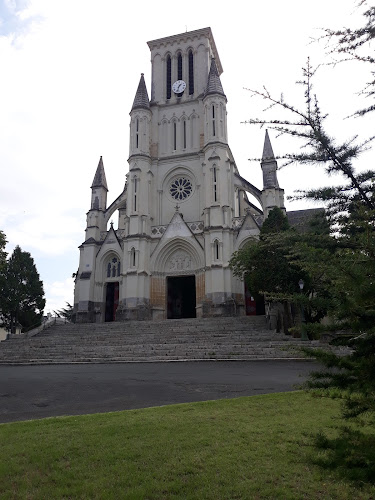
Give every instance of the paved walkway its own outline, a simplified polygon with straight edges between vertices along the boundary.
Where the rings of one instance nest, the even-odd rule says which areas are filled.
[[[23,366],[0,366],[0,423],[64,415],[70,415],[114,411],[179,403],[229,398],[295,390],[297,385],[304,380],[309,372],[317,367],[315,363],[307,361],[233,361],[227,362],[128,363],[122,364]]]

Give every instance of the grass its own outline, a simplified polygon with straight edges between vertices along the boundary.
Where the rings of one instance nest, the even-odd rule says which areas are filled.
[[[311,432],[324,431],[328,438],[334,438],[338,434],[333,416],[339,415],[339,401],[313,397],[303,392],[294,392],[216,401],[85,416],[64,417],[0,425],[0,499],[98,498],[103,499],[256,499],[366,499],[375,497],[375,486],[366,483],[359,485],[331,468],[322,468],[319,463],[329,451],[323,445],[319,451],[312,444]]]

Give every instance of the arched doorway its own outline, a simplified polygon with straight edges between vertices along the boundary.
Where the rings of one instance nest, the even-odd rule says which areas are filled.
[[[265,307],[264,298],[261,296],[254,297],[251,292],[248,288],[245,281],[244,286],[245,309],[246,316],[259,315],[265,315]]]
[[[108,282],[106,285],[106,289],[105,312],[105,322],[110,322],[115,321],[116,311],[118,306],[119,300],[119,282]]]
[[[196,318],[196,290],[195,275],[190,276],[173,276],[167,277],[167,319],[192,318]]]

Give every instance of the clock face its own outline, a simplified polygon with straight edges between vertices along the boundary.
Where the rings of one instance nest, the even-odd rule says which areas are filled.
[[[182,80],[178,80],[172,85],[172,89],[175,94],[182,94],[184,91],[186,87],[186,83]]]

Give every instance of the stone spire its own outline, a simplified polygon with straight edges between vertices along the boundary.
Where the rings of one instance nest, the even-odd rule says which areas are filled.
[[[91,188],[97,188],[102,187],[108,191],[107,183],[104,168],[102,157],[101,155],[100,158],[96,172],[94,178]]]
[[[263,172],[263,189],[274,188],[279,188],[277,176],[277,163],[272,147],[270,139],[268,134],[268,130],[266,130],[264,145],[261,163],[261,167]]]
[[[150,108],[150,104],[146,86],[144,78],[144,74],[142,72],[141,76],[137,91],[135,97],[132,108],[132,110],[140,108],[144,108],[148,109]]]
[[[225,96],[218,71],[215,60],[213,57],[211,60],[211,64],[210,71],[208,77],[207,86],[205,92],[205,96],[212,94],[218,94]]]
[[[262,157],[262,162],[267,161],[275,161],[274,153],[272,147],[267,128],[266,131],[264,145]]]

